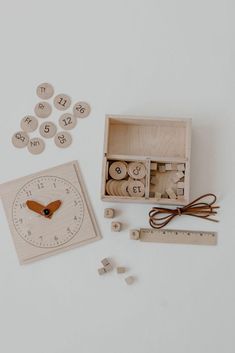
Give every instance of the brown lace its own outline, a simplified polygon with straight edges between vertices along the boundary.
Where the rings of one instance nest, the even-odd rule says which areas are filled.
[[[204,219],[215,222],[218,222],[218,220],[210,218],[210,216],[214,216],[218,212],[214,210],[220,207],[215,205],[217,199],[215,195],[211,193],[207,194],[203,195],[193,201],[187,205],[183,207],[178,207],[175,209],[163,208],[157,207],[153,207],[149,213],[149,223],[152,228],[159,229],[167,225],[174,217],[183,215],[187,215]],[[212,202],[202,202],[202,199],[209,198],[212,197]],[[168,214],[165,216],[160,216],[163,214]]]

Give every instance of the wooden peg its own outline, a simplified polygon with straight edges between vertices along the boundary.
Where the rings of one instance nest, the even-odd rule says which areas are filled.
[[[104,268],[105,272],[109,272],[113,270],[113,267],[110,263],[104,266]]]

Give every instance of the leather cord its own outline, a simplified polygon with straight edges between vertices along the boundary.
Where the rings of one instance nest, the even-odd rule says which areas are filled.
[[[168,224],[171,220],[177,216],[187,215],[204,219],[215,222],[219,222],[219,221],[209,217],[217,214],[216,208],[217,209],[220,207],[215,205],[217,199],[215,195],[211,193],[209,193],[199,197],[187,205],[183,207],[178,207],[175,209],[164,208],[158,207],[154,207],[150,210],[149,215],[149,223],[152,228],[158,229],[162,228]],[[208,198],[212,198],[211,202],[206,202],[203,200]],[[166,213],[168,215],[161,216]]]

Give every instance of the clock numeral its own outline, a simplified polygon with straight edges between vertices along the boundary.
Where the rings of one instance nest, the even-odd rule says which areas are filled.
[[[68,195],[70,192],[70,191],[67,187],[65,190]]]
[[[20,217],[18,221],[20,221],[18,222],[22,224],[23,223],[23,219],[21,218]]]
[[[77,220],[77,216],[74,216],[74,220]]]
[[[41,182],[37,184],[38,189],[40,189],[44,188],[44,184]]]
[[[77,206],[78,205],[78,201],[76,200],[74,200],[74,206]]]
[[[28,230],[27,233],[28,236],[31,236],[32,234],[30,230]]]
[[[32,196],[32,192],[29,190],[27,191],[26,192],[26,196],[28,197]]]
[[[24,202],[25,203],[20,203],[20,209],[22,209],[26,207],[26,203]]]
[[[59,238],[56,236],[54,238],[55,241],[58,241]]]

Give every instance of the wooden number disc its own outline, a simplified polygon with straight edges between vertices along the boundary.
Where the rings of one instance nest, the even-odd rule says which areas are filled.
[[[42,137],[47,138],[53,138],[51,137],[55,136],[57,130],[57,126],[52,122],[49,121],[47,122],[42,123],[39,129],[39,131]]]
[[[62,148],[66,148],[71,145],[72,141],[72,137],[69,132],[63,131],[62,132],[58,132],[55,136],[54,139],[56,146]]]
[[[142,182],[141,182],[137,180],[131,180],[133,181],[129,181],[128,190],[130,196],[135,197],[143,197],[145,193],[145,188]]]
[[[128,174],[134,179],[141,179],[145,177],[146,173],[146,169],[144,164],[139,162],[131,162],[128,166]]]
[[[106,186],[106,191],[108,195],[111,195],[111,192],[109,187],[111,182],[113,182],[113,180],[111,179],[107,181]]]
[[[127,171],[127,169],[125,163],[118,161],[120,162],[116,162],[112,163],[109,169],[109,173],[112,178],[116,180],[120,180],[126,177]]]
[[[64,94],[61,94],[57,95],[54,99],[54,105],[56,109],[61,110],[66,110],[70,107],[71,103],[71,100],[69,96]]]
[[[26,132],[22,131],[19,131],[15,133],[12,137],[12,143],[15,147],[19,148],[23,148],[27,146],[29,141],[29,138]]]
[[[65,113],[59,119],[59,125],[60,125],[62,129],[66,130],[70,130],[74,128],[75,127],[77,123],[77,119],[76,118],[73,114]]]
[[[43,102],[45,101],[37,103],[34,109],[36,115],[41,118],[46,118],[51,114],[52,110],[51,105],[47,102]]]
[[[22,130],[26,132],[32,132],[36,130],[38,126],[38,120],[33,116],[28,115],[28,116],[23,117],[20,124]]]
[[[89,104],[85,102],[79,102],[75,104],[73,108],[73,112],[75,117],[79,118],[83,118],[87,117],[90,113],[90,111],[91,109]]]
[[[39,98],[40,97],[42,99],[48,99],[52,97],[54,93],[54,89],[52,85],[48,83],[43,83],[38,86],[36,91]]]
[[[45,148],[45,144],[43,140],[40,138],[31,138],[29,142],[27,147],[28,147],[29,152],[33,154],[39,154],[43,152]]]
[[[124,196],[130,196],[128,192],[128,189],[129,181],[125,181],[127,180],[121,182],[121,188],[120,186],[121,191],[121,195]]]

